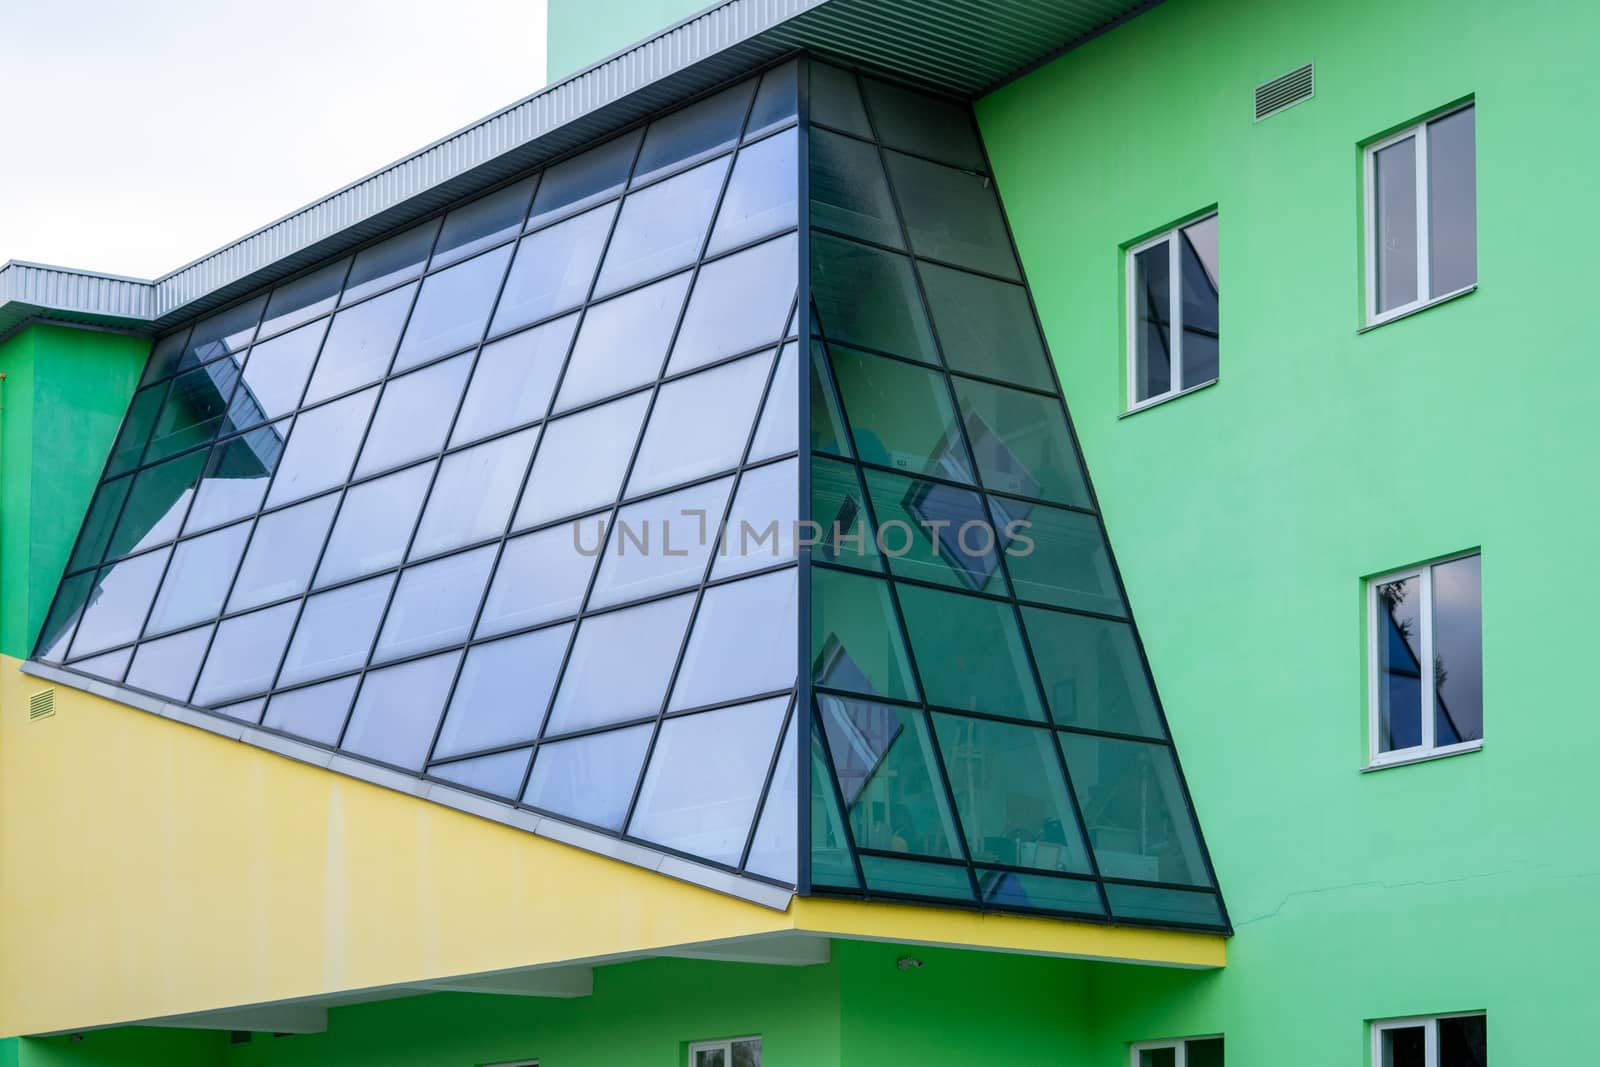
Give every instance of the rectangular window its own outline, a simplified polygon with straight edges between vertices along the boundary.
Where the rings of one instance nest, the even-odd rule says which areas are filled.
[[[1135,245],[1127,252],[1129,409],[1152,403],[1216,380],[1218,373],[1219,335],[1218,270],[1218,215],[1213,213]]]
[[[1222,1067],[1224,1060],[1223,1054],[1224,1040],[1220,1035],[1210,1037],[1168,1041],[1142,1042],[1132,1046],[1132,1067]]]
[[[1480,1013],[1397,1019],[1372,1023],[1373,1046],[1372,1067],[1486,1067],[1486,1016]]]
[[[701,1042],[689,1046],[688,1067],[761,1067],[761,1038],[756,1036],[728,1040]]]
[[[1375,324],[1468,290],[1476,284],[1475,108],[1469,104],[1371,143],[1365,150],[1367,323]]]
[[[1478,748],[1483,734],[1481,556],[1472,554],[1374,578],[1369,580],[1370,760],[1375,765]]]

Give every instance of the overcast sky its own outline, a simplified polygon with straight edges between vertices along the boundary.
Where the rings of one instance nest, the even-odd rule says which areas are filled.
[[[0,261],[19,259],[147,278],[164,274],[543,86],[545,77],[545,0],[274,0],[249,4],[230,0],[0,0]]]

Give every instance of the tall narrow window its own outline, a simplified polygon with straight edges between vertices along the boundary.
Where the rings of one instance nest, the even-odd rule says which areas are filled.
[[[757,1037],[746,1037],[729,1040],[702,1042],[691,1045],[689,1050],[688,1067],[761,1067],[761,1039]]]
[[[1474,554],[1380,577],[1369,582],[1371,688],[1370,759],[1374,765],[1477,748],[1483,736],[1481,557]]]
[[[1372,325],[1470,289],[1476,282],[1475,112],[1471,104],[1390,135],[1366,147],[1367,222],[1367,322]]]
[[[1132,1067],[1224,1067],[1224,1039],[1219,1036],[1212,1037],[1170,1041],[1142,1042],[1132,1046]]]
[[[1128,340],[1130,408],[1135,408],[1214,381],[1218,374],[1219,334],[1218,263],[1218,216],[1214,213],[1134,246],[1128,253]]]
[[[1486,1067],[1486,1016],[1480,1013],[1386,1020],[1372,1023],[1373,1048],[1371,1061],[1374,1067]]]

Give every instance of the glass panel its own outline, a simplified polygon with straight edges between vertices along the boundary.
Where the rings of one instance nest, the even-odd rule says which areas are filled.
[[[659,376],[682,308],[691,274],[686,272],[588,308],[564,377],[556,410],[561,410],[620,393],[655,380]]]
[[[298,406],[328,326],[328,320],[321,320],[256,345],[250,351],[244,367],[241,383],[230,404],[230,419],[235,427],[243,427],[288,414]]]
[[[432,777],[502,798],[513,798],[520,792],[532,748],[524,748],[472,759],[431,766],[427,773]]]
[[[259,723],[267,702],[265,697],[230,705],[211,709],[217,713],[254,725]]]
[[[416,522],[417,514],[432,478],[433,464],[428,463],[352,487],[347,492],[325,554],[317,573],[317,585],[325,585],[396,566],[401,562]]]
[[[832,773],[822,744],[820,731],[814,724],[810,752],[811,763],[810,772],[811,877],[814,884],[838,887],[859,888],[851,847],[839,807]]]
[[[812,296],[821,327],[829,340],[864,346],[934,364],[938,360],[909,258],[817,233],[811,239],[811,274]]]
[[[590,292],[594,274],[617,205],[611,203],[522,238],[495,313],[491,334],[499,334],[581,304]]]
[[[1105,916],[1105,908],[1096,882],[1027,874],[1008,871],[979,869],[977,873],[983,902],[1004,909],[1032,909],[1100,916]]]
[[[333,309],[351,262],[348,257],[320,268],[293,280],[279,285],[271,294],[258,336],[267,337],[307,322]]]
[[[194,365],[195,360],[191,357],[186,343],[190,332],[190,328],[186,327],[174,333],[163,336],[154,342],[140,381],[141,385],[157,381],[174,373],[181,367],[185,369]]]
[[[134,479],[129,476],[102,485],[96,495],[84,521],[83,527],[69,563],[68,570],[79,570],[97,564],[103,559],[116,523],[120,517],[128,490]]]
[[[417,287],[406,286],[340,312],[334,316],[305,397],[305,403],[310,404],[377,380],[387,373]]]
[[[1439,1067],[1487,1067],[1486,1017],[1481,1015],[1440,1018],[1438,1023]]]
[[[288,685],[363,667],[395,581],[394,575],[385,575],[308,598],[277,684]]]
[[[1420,1024],[1416,1026],[1384,1028],[1380,1033],[1379,1042],[1381,1067],[1426,1067],[1425,1027]]]
[[[664,384],[659,390],[638,457],[627,485],[629,497],[739,466],[772,364],[773,355],[770,351]]]
[[[795,530],[798,502],[797,461],[789,460],[745,472],[740,481],[733,507],[727,520],[712,577],[721,578],[795,559]]]
[[[1044,721],[1045,715],[1035,687],[1029,659],[1013,609],[1009,603],[901,584],[897,588],[914,657],[928,702],[956,709]]]
[[[147,634],[161,633],[219,615],[250,531],[250,524],[245,522],[178,544],[146,627]]]
[[[863,78],[868,105],[880,140],[887,146],[901,148],[967,170],[982,171],[986,168],[969,106],[958,101],[910,90],[871,78]]]
[[[145,448],[169,387],[167,382],[142,389],[135,394],[124,420],[107,466],[106,477],[123,473],[137,466]]]
[[[634,449],[650,396],[643,392],[549,423],[516,516],[515,526],[520,528],[616,502],[621,482]]]
[[[936,713],[931,717],[973,862],[1086,874],[1091,868],[1062,776],[1059,761],[1049,730]]]
[[[1436,689],[1435,710],[1435,743],[1442,746],[1483,738],[1481,557],[1475,555],[1435,565],[1432,569],[1433,676]]]
[[[654,715],[659,713],[695,597],[692,593],[583,619],[545,733],[558,734]]]
[[[144,462],[148,464],[211,441],[220,425],[237,377],[237,368],[231,361],[214,363],[180,375],[173,380],[167,400],[156,420],[144,456]]]
[[[1224,1067],[1224,1042],[1222,1038],[1195,1040],[1186,1042],[1186,1067]]]
[[[376,387],[297,415],[266,504],[273,506],[316,493],[343,483],[347,480],[379,392]]]
[[[1171,750],[1164,745],[1060,732],[1059,739],[1101,874],[1109,877],[1209,886],[1195,826],[1182,792]]]
[[[969,483],[974,479],[953,409],[944,375],[899,361],[831,346],[832,366],[850,423],[857,454],[864,461],[919,474],[927,474]]]
[[[866,694],[916,700],[917,694],[885,581],[818,567],[811,575],[813,680],[818,685]]]
[[[627,196],[608,248],[595,292],[609,293],[693,262],[700,254],[730,162],[726,157]]]
[[[877,572],[882,568],[881,555],[865,504],[865,499],[854,466],[814,457],[811,470],[811,518],[818,526],[807,531],[816,542],[812,548],[813,559],[866,569]]]
[[[176,536],[189,505],[195,486],[209,454],[203,450],[190,453],[139,472],[134,478],[133,485],[108,547],[107,556],[113,558],[125,555],[168,541]]]
[[[450,652],[367,673],[340,746],[349,753],[419,772],[427,756],[462,653]]]
[[[1428,124],[1428,196],[1430,296],[1440,296],[1474,284],[1477,279],[1475,132],[1475,108],[1469,107]]]
[[[796,236],[792,234],[702,266],[668,366],[669,373],[677,373],[778,340],[794,300],[797,259]]]
[[[1140,657],[1133,628],[1125,623],[1036,609],[1023,609],[1025,624],[1053,719],[1060,725],[1162,738],[1165,734],[1155,702],[1155,695]]]
[[[797,79],[798,61],[792,61],[768,70],[763,77],[751,114],[748,119],[745,134],[747,140],[769,129],[794,119],[797,111],[798,91]]]
[[[210,453],[200,477],[193,504],[184,523],[185,533],[207,528],[257,511],[284,450],[284,440],[290,429],[291,420],[285,419],[280,422],[254,429],[217,444]]]
[[[960,378],[954,384],[963,420],[983,484],[990,490],[1045,499],[1088,508],[1092,503],[1060,400]]]
[[[761,1044],[760,1039],[748,1039],[734,1042],[732,1046],[732,1067],[761,1067]]]
[[[997,527],[991,523],[983,495],[971,490],[908,478],[886,472],[868,470],[863,473],[878,525],[877,545],[888,558],[891,571],[898,575],[968,589],[1005,595],[1006,583],[1000,568]]]
[[[340,303],[346,305],[393,285],[421,274],[440,224],[436,218],[367,248],[356,255]]]
[[[1162,1048],[1140,1050],[1138,1067],[1176,1067],[1176,1058],[1177,1052],[1176,1045]]]
[[[870,139],[873,135],[868,122],[855,75],[841,69],[813,61],[809,64],[810,82],[810,116],[813,121],[837,128]]]
[[[749,455],[748,461],[752,462],[795,451],[799,448],[798,427],[798,371],[796,365],[797,344],[789,343],[783,348]]]
[[[641,132],[637,130],[621,136],[547,169],[543,175],[534,202],[529,227],[534,228],[619,193],[625,183],[639,145]]]
[[[236,611],[302,592],[308,585],[338,502],[336,493],[260,517],[258,521],[227,604],[227,610]]]
[[[299,608],[297,601],[228,619],[220,623],[193,697],[193,704],[204,706],[226,702],[236,698],[265,691],[270,687]]]
[[[1416,146],[1415,137],[1408,137],[1374,153],[1373,161],[1376,274],[1376,308],[1380,313],[1418,300],[1418,240]]]
[[[683,164],[706,157],[730,146],[737,138],[749,108],[756,80],[750,79],[713,95],[697,103],[669,114],[651,123],[633,175],[633,183],[637,185]]]
[[[628,808],[653,727],[647,724],[540,746],[522,801],[536,808],[615,831],[619,830]]]
[[[489,545],[469,552],[449,557],[403,571],[374,653],[374,660],[386,660],[466,642],[494,560],[496,546]]]
[[[427,277],[410,318],[391,372],[398,372],[449,352],[477,345],[483,338],[488,317],[494,305],[512,247],[508,245]]]
[[[1135,254],[1132,298],[1134,302],[1134,336],[1129,340],[1134,350],[1134,403],[1165,394],[1173,388],[1173,356],[1171,330],[1171,280],[1170,251],[1167,241],[1162,242]]]
[[[58,663],[65,658],[76,626],[91,591],[94,574],[85,574],[62,581],[49,614],[39,636],[36,655],[42,659]]]
[[[214,627],[204,626],[153,641],[147,641],[139,645],[124,684],[178,702],[187,702],[194,683]]]
[[[437,759],[535,739],[541,728],[573,627],[569,623],[469,648],[434,754]],[[517,787],[522,783],[519,769]]]
[[[439,472],[418,529],[410,558],[425,557],[461,545],[503,535],[539,432],[536,427],[449,455],[441,463]]]
[[[442,451],[472,362],[471,354],[467,353],[389,381],[385,386],[354,475],[360,477]]]
[[[101,570],[97,576],[72,644],[71,656],[78,657],[137,640],[171,550],[163,549],[114,564]]]
[[[1378,585],[1375,592],[1378,632],[1376,639],[1378,690],[1378,751],[1387,752],[1420,746],[1423,694],[1421,667],[1421,579],[1414,576]]]
[[[798,636],[796,630],[796,573],[793,569],[706,589],[668,708],[673,710],[705,705],[788,688],[795,684]]]
[[[797,225],[797,182],[798,168],[796,132],[791,130],[746,147],[739,153],[729,185],[724,195],[708,251],[715,253]]]
[[[590,609],[639,599],[649,595],[702,583],[713,546],[717,524],[722,521],[733,479],[727,478],[659,496],[620,509],[589,602]]]
[[[723,1048],[717,1048],[696,1050],[694,1067],[728,1067],[726,1056],[728,1052]]]
[[[946,804],[936,758],[922,712],[870,702],[825,695],[818,696],[819,717],[826,735],[856,845],[863,848],[953,858],[959,857],[956,826]]]
[[[594,567],[594,558],[603,551],[608,516],[601,515],[507,540],[477,630],[477,636],[489,636],[578,613]]]
[[[266,300],[267,295],[263,294],[216,313],[197,324],[188,340],[186,361],[205,362],[244,347],[252,340]]]
[[[931,863],[874,856],[861,856],[860,861],[868,890],[875,892],[970,901],[973,895],[967,868],[963,866]]]
[[[337,745],[359,678],[351,676],[326,683],[277,694],[270,699],[261,725],[324,745]]]
[[[98,677],[118,684],[122,683],[135,650],[134,646],[129,646],[117,651],[76,661],[72,665],[73,671]],[[187,688],[178,699],[187,699]]]
[[[815,128],[810,136],[809,169],[812,225],[898,248],[904,248],[903,237],[877,146]]]
[[[810,446],[815,451],[849,458],[851,454],[847,435],[832,384],[826,349],[820,341],[812,341],[810,366]]]
[[[431,270],[462,259],[507,238],[521,230],[533,193],[534,178],[529,178],[451,210],[445,217],[430,264]]]
[[[545,417],[579,317],[574,314],[483,347],[450,441],[453,446]]]
[[[969,170],[959,170],[888,151],[885,155],[891,180],[903,212],[913,250],[919,255],[1018,280],[1020,276],[1004,221],[989,178]]]
[[[641,788],[637,807],[627,829],[631,835],[731,867],[739,864],[790,697],[784,697],[664,720]]]
[[[993,526],[1006,552],[1006,563],[1018,598],[1126,617],[1107,546],[1097,520],[1091,515],[1001,498],[990,498]]]
[[[928,263],[918,263],[935,328],[942,343],[945,360],[951,369],[1000,379],[1053,392],[1056,387],[1024,287]]]
[[[1214,380],[1218,374],[1220,340],[1218,217],[1214,215],[1179,230],[1178,237],[1182,300],[1181,387],[1188,388]]]
[[[796,800],[797,796],[796,747],[797,715],[792,715],[786,732],[745,866],[745,870],[793,885],[796,880]]]

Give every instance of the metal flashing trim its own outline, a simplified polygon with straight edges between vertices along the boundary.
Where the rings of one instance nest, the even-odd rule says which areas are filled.
[[[795,892],[707,866],[630,841],[624,841],[552,817],[517,809],[437,781],[414,779],[394,771],[219,716],[169,702],[30,659],[19,666],[24,673],[280,755],[394,791],[421,798],[472,815],[781,912],[787,910]]]

